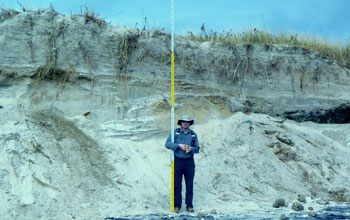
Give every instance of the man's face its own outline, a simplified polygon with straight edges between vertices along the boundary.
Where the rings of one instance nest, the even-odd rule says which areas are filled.
[[[181,122],[181,127],[186,130],[187,129],[189,128],[190,124],[190,122],[184,121]]]

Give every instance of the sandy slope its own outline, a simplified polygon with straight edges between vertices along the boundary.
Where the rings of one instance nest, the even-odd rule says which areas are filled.
[[[80,219],[95,219],[95,217],[118,216],[145,213],[168,213],[170,204],[170,153],[164,146],[167,134],[154,136],[137,141],[106,135],[99,124],[86,117],[65,118],[62,112],[54,110],[24,111],[19,106],[8,104],[6,108],[1,109],[1,183],[0,191],[2,200],[1,215],[21,219],[28,215],[34,218],[51,216],[55,219],[73,217]],[[261,114],[245,114],[238,112],[229,117],[208,119],[205,123],[196,124],[193,128],[198,133],[202,152],[196,156],[196,168],[194,204],[197,211],[209,212],[215,208],[219,214],[245,213],[249,210],[261,210],[270,209],[276,198],[284,198],[290,206],[296,199],[298,194],[305,195],[310,206],[314,206],[319,199],[349,201],[348,191],[350,187],[348,180],[350,169],[349,154],[349,125],[320,125],[312,123],[299,124],[292,121],[286,121]]]

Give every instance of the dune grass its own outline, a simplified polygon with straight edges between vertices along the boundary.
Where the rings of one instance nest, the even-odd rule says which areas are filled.
[[[205,29],[204,25],[202,25],[200,34],[193,34],[192,32],[188,32],[188,35],[184,38],[191,40],[201,42],[207,42],[220,43],[226,45],[232,46],[240,44],[257,44],[270,45],[274,44],[281,45],[287,45],[298,46],[320,52],[323,55],[329,59],[334,60],[341,66],[350,69],[350,43],[343,45],[336,44],[321,38],[313,36],[298,36],[298,34],[286,34],[282,32],[276,34],[272,34],[267,31],[261,31],[256,29],[240,33],[234,33],[231,31],[225,31],[220,33],[210,30],[209,34]]]
[[[19,14],[19,12],[13,9],[4,8],[0,8],[0,22],[1,22],[8,19],[13,17],[18,14]]]

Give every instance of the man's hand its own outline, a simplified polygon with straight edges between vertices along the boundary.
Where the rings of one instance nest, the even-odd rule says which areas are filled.
[[[190,153],[192,151],[192,147],[190,146],[188,146],[188,151],[185,153]]]
[[[192,147],[188,146],[188,148],[187,152],[186,151],[186,145],[184,144],[179,144],[179,147],[186,152],[187,154],[188,153],[192,151]]]
[[[185,144],[179,144],[179,147],[183,150],[185,151],[186,149],[185,145],[186,146]]]

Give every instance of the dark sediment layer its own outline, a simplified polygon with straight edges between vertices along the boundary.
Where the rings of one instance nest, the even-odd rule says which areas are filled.
[[[325,109],[321,109],[309,112],[301,111],[294,111],[286,112],[282,114],[283,117],[288,119],[293,120],[300,122],[310,121],[323,124],[346,124],[350,123],[350,103],[348,102],[337,107],[326,110]]]

